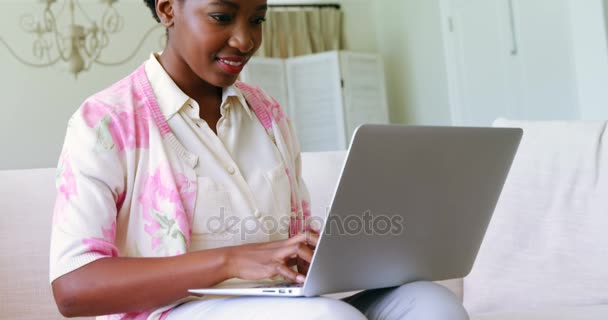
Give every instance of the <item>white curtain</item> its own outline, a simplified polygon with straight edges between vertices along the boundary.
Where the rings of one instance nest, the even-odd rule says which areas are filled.
[[[284,58],[327,51],[340,50],[342,45],[342,11],[334,8],[271,8],[268,12],[267,17],[267,21],[264,26],[263,34],[264,38],[263,43],[257,55],[263,57]]]

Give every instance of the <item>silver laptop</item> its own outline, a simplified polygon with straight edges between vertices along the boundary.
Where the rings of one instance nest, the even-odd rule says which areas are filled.
[[[299,285],[286,283],[275,284],[270,282],[226,284],[211,288],[189,290],[193,294],[222,295],[316,296],[323,294],[397,286],[417,280],[433,281],[464,277],[470,272],[522,136],[522,129],[505,128],[433,127],[389,125],[362,125],[354,134],[330,208],[305,282]]]

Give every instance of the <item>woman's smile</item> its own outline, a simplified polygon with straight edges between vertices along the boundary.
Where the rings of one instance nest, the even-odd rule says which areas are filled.
[[[237,75],[241,72],[249,59],[249,57],[238,57],[234,56],[232,57],[221,57],[217,58],[217,65],[225,72],[230,74]]]

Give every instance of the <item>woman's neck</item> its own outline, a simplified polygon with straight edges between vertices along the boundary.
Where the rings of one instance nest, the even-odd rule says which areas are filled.
[[[169,46],[159,57],[159,62],[175,83],[185,94],[197,102],[199,106],[201,118],[211,123],[215,123],[220,116],[220,108],[223,89],[212,85],[197,76],[182,59],[171,50]]]

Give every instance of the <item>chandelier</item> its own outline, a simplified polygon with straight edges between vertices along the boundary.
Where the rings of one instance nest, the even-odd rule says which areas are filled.
[[[37,62],[29,61],[21,57],[0,37],[0,42],[4,44],[14,58],[26,65],[34,67],[47,67],[62,62],[66,64],[69,71],[77,77],[79,73],[89,70],[93,64],[97,64],[109,66],[122,64],[133,58],[150,33],[160,25],[155,26],[146,33],[131,55],[120,61],[111,62],[103,61],[100,57],[102,52],[110,44],[110,36],[122,30],[123,26],[123,19],[113,5],[119,0],[98,0],[102,13],[98,22],[91,19],[78,0],[60,0],[61,6],[56,5],[57,0],[38,0],[42,5],[42,11],[39,15],[27,14],[23,15],[20,20],[20,27],[26,32],[35,36],[32,46],[32,53]],[[77,18],[86,20],[86,25],[79,22]],[[65,21],[59,23],[60,18]]]

